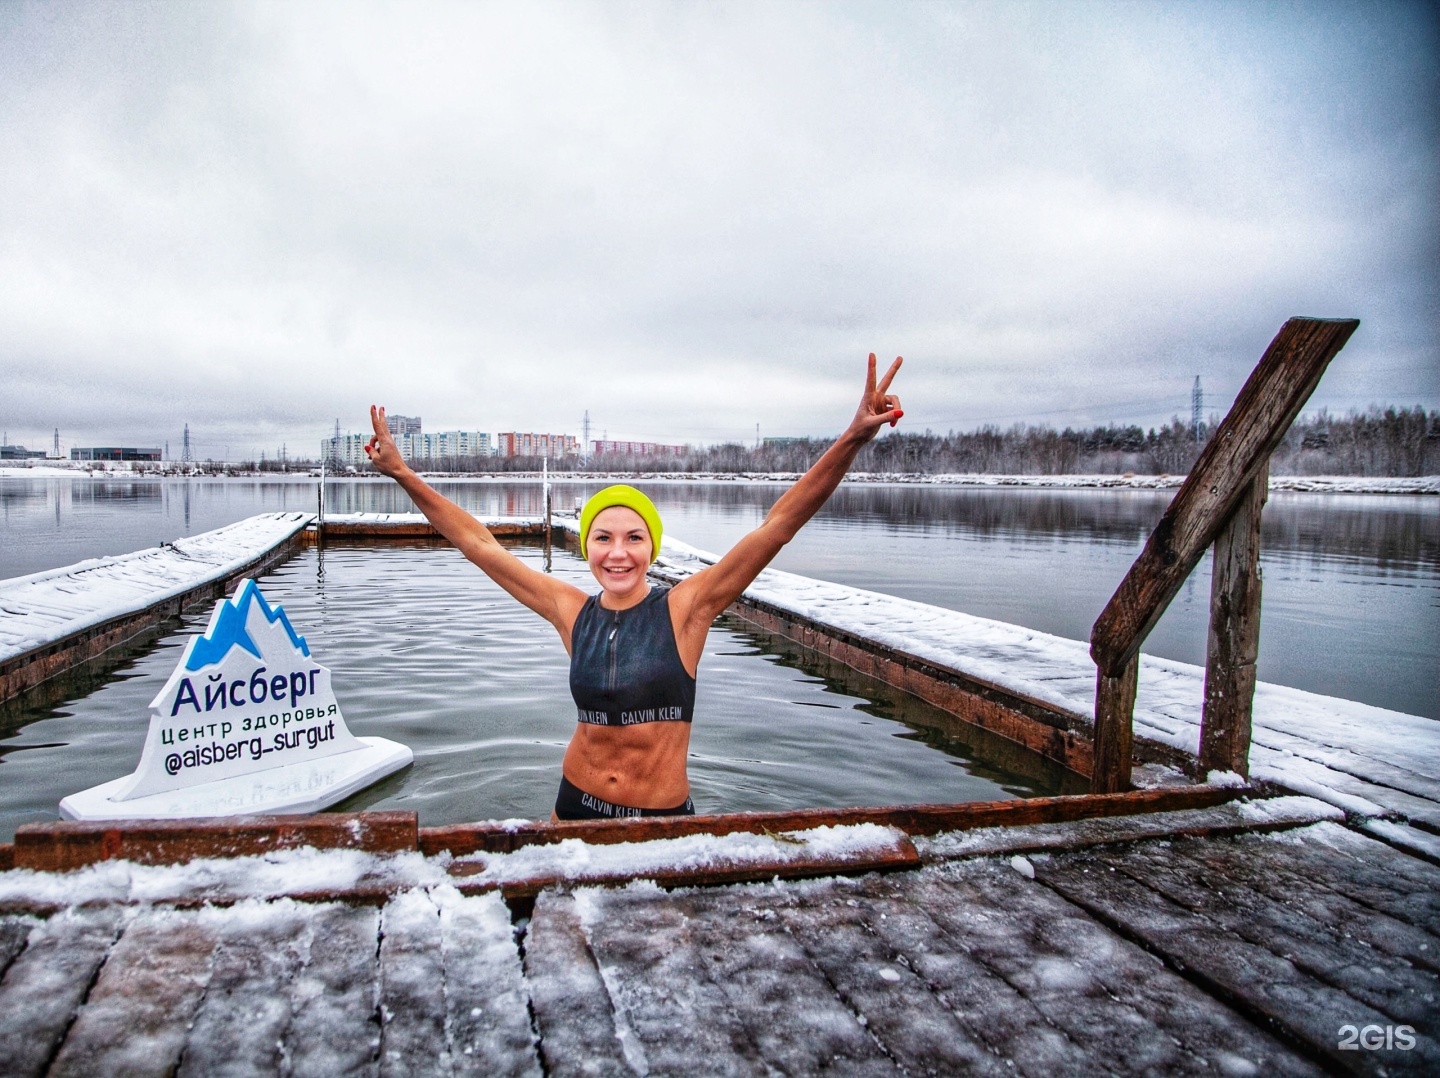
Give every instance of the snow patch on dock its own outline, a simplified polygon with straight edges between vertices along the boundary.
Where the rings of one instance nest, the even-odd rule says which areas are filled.
[[[905,837],[898,828],[869,824],[826,826],[780,834],[737,832],[722,835],[700,834],[630,843],[592,844],[577,838],[550,844],[526,846],[509,853],[483,853],[457,859],[460,863],[470,860],[483,863],[484,869],[466,880],[478,884],[502,884],[537,878],[572,881],[596,878],[638,878],[661,870],[697,874],[721,868],[730,869],[754,865],[782,865],[807,861],[821,861],[838,865],[892,849]]]
[[[124,555],[86,560],[66,567],[0,581],[0,661],[4,661],[94,627],[172,599],[209,582],[224,579],[239,572],[312,521],[310,513],[264,513],[215,530]]]

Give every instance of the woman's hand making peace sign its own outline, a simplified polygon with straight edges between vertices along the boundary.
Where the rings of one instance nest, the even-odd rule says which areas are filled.
[[[374,434],[364,448],[368,458],[379,472],[394,479],[408,468],[388,428],[384,408],[372,405],[370,410]]]
[[[899,398],[887,392],[903,361],[902,357],[897,357],[877,386],[876,375],[876,355],[871,353],[868,358],[868,366],[865,387],[860,404],[850,426],[850,434],[859,435],[862,442],[867,442],[873,438],[881,426],[888,422],[893,428],[903,415]]]

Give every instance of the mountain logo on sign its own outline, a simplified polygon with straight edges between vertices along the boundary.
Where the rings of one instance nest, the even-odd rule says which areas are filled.
[[[194,640],[187,654],[184,667],[192,672],[222,661],[232,647],[241,646],[257,659],[263,658],[261,650],[247,630],[246,625],[251,606],[256,606],[268,624],[273,625],[278,622],[284,629],[293,647],[303,656],[310,657],[310,651],[305,638],[296,633],[282,607],[271,607],[252,580],[247,579],[232,600],[220,604],[206,633]]]

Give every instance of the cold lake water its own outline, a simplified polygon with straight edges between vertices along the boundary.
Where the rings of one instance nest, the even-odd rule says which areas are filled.
[[[267,598],[281,602],[322,663],[334,669],[336,691],[353,732],[394,738],[412,746],[417,764],[353,799],[346,807],[414,808],[424,824],[548,814],[565,743],[574,722],[563,650],[550,628],[512,602],[450,550],[440,547],[336,546],[303,553],[260,579]],[[691,764],[695,800],[701,811],[974,799],[1076,791],[1074,779],[907,696],[723,619],[702,660]],[[856,484],[844,486],[774,564],[781,568],[1082,640],[1172,496],[1169,491],[987,488]],[[1440,500],[1432,496],[1276,494],[1264,511],[1261,679],[1440,719]],[[0,477],[0,579],[192,535],[263,511],[316,508],[315,481]],[[148,703],[209,614],[195,614],[96,679],[77,678],[68,696],[0,711],[0,842],[20,823],[53,818],[60,796],[133,770],[144,737]],[[668,535],[720,552],[758,523],[785,486],[774,482],[642,482],[664,514]],[[1205,561],[1146,643],[1147,653],[1202,663],[1210,582]],[[539,516],[543,506],[538,481],[437,482],[445,493],[479,514]],[[407,498],[388,481],[333,481],[326,490],[329,512],[412,511]],[[569,507],[602,482],[554,484],[556,509]],[[552,570],[592,587],[583,562],[557,550]]]

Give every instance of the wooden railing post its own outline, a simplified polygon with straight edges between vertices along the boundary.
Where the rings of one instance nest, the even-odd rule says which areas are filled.
[[[1260,471],[1214,544],[1209,633],[1199,756],[1201,771],[1230,771],[1248,778],[1248,759],[1259,640],[1262,583],[1259,562],[1261,514],[1268,495],[1268,462]]]
[[[1090,789],[1091,794],[1124,792],[1130,788],[1132,754],[1133,712],[1138,680],[1139,654],[1130,659],[1117,677],[1109,677],[1102,672],[1097,679],[1095,714],[1095,744]]]
[[[1292,318],[1280,329],[1148,539],[1145,547],[1093,626],[1090,652],[1098,668],[1093,791],[1112,792],[1114,782],[1128,779],[1136,668],[1141,645],[1204,553],[1236,515],[1241,501],[1252,497],[1257,482],[1264,484],[1269,460],[1331,361],[1358,327],[1358,320]],[[1258,632],[1258,589],[1255,625]],[[1253,658],[1250,675],[1253,690]]]

